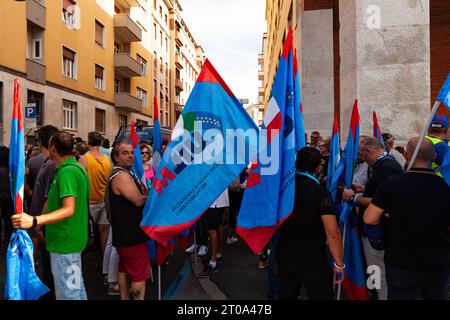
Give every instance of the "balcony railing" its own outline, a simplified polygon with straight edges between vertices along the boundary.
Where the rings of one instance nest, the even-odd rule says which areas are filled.
[[[129,15],[125,13],[126,14],[114,14],[114,26],[116,34],[121,39],[125,42],[138,42],[142,40],[142,31],[138,25],[131,19]]]
[[[114,61],[115,71],[121,76],[125,78],[129,78],[135,76],[141,76],[142,72],[142,66],[139,62],[132,58],[131,57],[128,53],[119,53],[114,55]]]
[[[184,90],[183,88],[183,84],[181,80],[177,79],[175,81],[175,86],[176,90],[180,92]]]
[[[139,99],[126,92],[121,92],[119,93],[115,93],[114,101],[115,103],[115,107],[121,110],[129,112],[142,112],[142,101]]]
[[[46,27],[46,9],[42,2],[40,1],[33,0],[29,0],[27,1],[26,2],[26,8],[27,20],[43,29],[47,28]]]
[[[43,84],[46,84],[46,66],[35,61],[34,60],[26,59],[27,79],[33,81]]]

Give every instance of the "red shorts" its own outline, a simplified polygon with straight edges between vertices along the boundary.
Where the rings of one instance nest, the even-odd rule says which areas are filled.
[[[130,277],[132,282],[141,282],[145,281],[149,278],[150,274],[150,264],[148,247],[146,242],[137,245],[126,247],[116,247],[120,259],[118,269],[119,273],[127,273]]]

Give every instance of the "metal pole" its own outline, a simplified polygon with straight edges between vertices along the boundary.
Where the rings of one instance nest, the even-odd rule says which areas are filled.
[[[408,166],[408,171],[411,169],[417,157],[420,147],[421,146],[431,124],[433,118],[439,108],[440,104],[440,101],[436,101],[430,115],[428,119],[425,127],[420,137],[417,145],[413,155]]]
[[[158,269],[158,300],[161,300],[161,267],[159,264]]]
[[[345,221],[343,231],[343,252],[345,258],[345,243],[346,237],[347,221]],[[341,292],[342,282],[338,284],[337,299],[338,300],[340,300],[341,294]]]

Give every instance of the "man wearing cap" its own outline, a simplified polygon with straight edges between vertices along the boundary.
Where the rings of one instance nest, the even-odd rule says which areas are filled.
[[[404,157],[401,153],[394,149],[394,143],[395,139],[391,134],[387,133],[382,133],[382,138],[384,142],[385,147],[388,154],[395,158],[402,168],[406,167],[404,166],[406,161]]]
[[[432,142],[435,148],[435,158],[432,167],[440,176],[439,169],[449,149],[450,143],[446,137],[449,123],[447,117],[443,115],[437,115],[433,117],[432,122],[428,131],[426,138]]]

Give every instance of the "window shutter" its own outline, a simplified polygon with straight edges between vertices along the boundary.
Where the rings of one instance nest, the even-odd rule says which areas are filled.
[[[103,79],[103,74],[104,68],[100,67],[102,66],[96,65],[95,66],[95,76],[99,78]]]
[[[96,43],[101,44],[99,45],[103,46],[103,34],[104,26],[97,21],[95,21],[95,39]]]
[[[64,57],[72,61],[76,60],[75,59],[75,53],[69,49],[68,49],[65,47],[63,47],[63,57]]]

